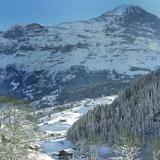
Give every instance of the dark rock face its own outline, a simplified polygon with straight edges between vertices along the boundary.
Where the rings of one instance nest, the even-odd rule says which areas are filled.
[[[8,65],[5,69],[1,69],[2,73],[1,71],[1,75],[2,77],[0,86],[1,90],[0,91],[1,95],[12,95],[12,94],[16,96],[16,94],[19,94],[16,92],[15,94],[15,90],[11,90],[14,88],[14,84],[17,84],[16,90],[18,91],[19,90],[23,88],[23,82],[22,80],[25,73],[26,72],[18,71],[15,65]]]
[[[25,36],[26,32],[25,33],[25,28],[23,26],[17,25],[13,27],[9,30],[5,32],[4,31],[3,37],[10,39],[15,39]]]
[[[46,30],[45,29],[45,27],[41,25],[36,23],[34,23],[27,25],[26,28],[28,31],[35,31],[33,30],[37,31],[35,30],[40,31]]]
[[[130,79],[129,76],[120,75],[115,72],[114,75],[116,80],[117,78],[117,82],[114,86],[114,82],[111,87],[111,82],[113,74],[110,73],[110,71],[92,72],[86,72],[85,66],[76,66],[72,67],[68,70],[62,72],[58,72],[53,79],[53,75],[44,70],[35,71],[31,72],[27,72],[21,69],[14,65],[9,65],[4,69],[0,70],[1,77],[0,82],[0,94],[5,95],[16,96],[21,98],[25,98],[29,100],[38,100],[47,95],[52,95],[55,90],[59,95],[56,100],[60,103],[68,102],[76,100],[80,100],[84,98],[91,98],[104,95],[108,95],[112,93],[117,93],[118,90],[123,88],[130,83],[121,82]]]
[[[52,79],[46,75],[48,74],[43,70],[36,71],[28,73],[25,71],[21,70],[14,65],[9,65],[4,69],[5,70],[1,69],[1,74],[3,74],[3,78],[2,76],[0,87],[1,86],[0,94],[2,95],[6,95],[15,96],[22,98],[25,98],[29,100],[38,99],[54,90],[54,86],[50,85],[52,84]]]
[[[15,26],[10,28],[10,29],[3,33],[3,37],[5,38],[12,39],[21,39],[21,38],[26,36],[27,35],[35,33],[33,34],[36,35],[41,34],[47,32],[47,29],[43,26],[39,24],[33,23],[25,26],[17,25]]]

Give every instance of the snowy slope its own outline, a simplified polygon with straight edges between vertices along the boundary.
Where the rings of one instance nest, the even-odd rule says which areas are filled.
[[[144,74],[159,67],[160,55],[160,19],[139,7],[133,6],[121,6],[98,17],[89,20],[64,23],[54,26],[43,26],[39,24],[31,24],[24,26],[17,25],[12,27],[5,32],[0,32],[0,81],[2,85],[0,92],[2,94],[13,94],[30,99],[36,99],[48,95],[54,95],[54,100],[59,94],[67,91],[66,86],[72,82],[75,86],[71,84],[69,89],[76,90],[76,86],[80,87],[90,84],[91,85],[109,80],[125,80],[133,77],[139,74]],[[87,75],[87,82],[82,77],[84,73]],[[95,77],[93,76],[96,72],[98,78],[95,82]]]
[[[110,104],[114,101],[113,100],[118,96],[110,96],[108,97],[102,97],[94,99],[86,99],[72,103],[73,107],[74,108],[68,109],[64,109],[66,110],[56,113],[52,113],[54,108],[48,108],[37,111],[37,114],[46,112],[46,114],[50,114],[50,116],[45,116],[40,118],[39,121],[40,122],[38,126],[40,134],[46,138],[40,142],[35,142],[39,144],[40,144],[42,152],[52,157],[52,158],[57,160],[59,158],[56,156],[51,156],[54,154],[58,154],[60,150],[64,150],[70,153],[74,153],[76,151],[72,149],[75,148],[75,144],[72,143],[66,139],[66,135],[68,130],[72,125],[75,122],[82,116],[88,112],[90,110],[94,109],[97,105]],[[58,107],[65,108],[66,108],[72,104],[65,104],[60,106]],[[50,136],[54,134],[56,136]]]
[[[45,154],[40,153],[36,152],[34,153],[30,153],[28,156],[28,160],[53,160],[53,159]]]

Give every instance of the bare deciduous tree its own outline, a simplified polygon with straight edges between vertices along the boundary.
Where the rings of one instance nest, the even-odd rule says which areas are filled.
[[[140,153],[141,147],[141,143],[139,138],[135,135],[126,129],[122,129],[118,137],[115,145],[114,146],[126,160],[135,160],[135,159]]]
[[[32,124],[29,118],[28,117],[28,112],[12,105],[2,105],[0,109],[0,159],[5,160],[26,160],[27,158],[28,146],[28,142],[29,138],[33,136],[32,134],[33,134],[32,130],[33,128]]]

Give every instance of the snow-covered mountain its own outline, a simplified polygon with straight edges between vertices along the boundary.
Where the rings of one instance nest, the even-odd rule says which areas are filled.
[[[160,57],[160,19],[154,15],[149,13],[141,8],[136,6],[122,6],[105,13],[98,17],[89,20],[64,23],[53,26],[45,26],[38,24],[20,25],[14,26],[4,32],[0,32],[0,95],[12,95],[29,99],[57,99],[62,102],[85,97],[94,97],[113,92],[122,87],[131,79],[140,74],[144,74],[159,67]]]

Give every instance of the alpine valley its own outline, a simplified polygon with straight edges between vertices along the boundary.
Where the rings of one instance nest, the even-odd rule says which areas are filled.
[[[75,160],[160,160],[160,18],[148,12],[140,7],[131,5],[126,5],[107,12],[95,18],[79,21],[62,23],[57,25],[50,26],[34,23],[26,25],[19,25],[13,26],[7,30],[0,32],[0,160]]]

